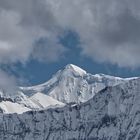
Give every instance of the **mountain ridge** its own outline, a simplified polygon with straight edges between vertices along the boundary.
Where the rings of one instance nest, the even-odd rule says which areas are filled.
[[[139,102],[140,98],[140,78],[134,79],[124,82],[121,84],[111,87],[107,87],[103,90],[102,90],[92,98],[86,102],[81,104],[73,105],[67,105],[61,108],[52,108],[47,110],[33,111],[26,112],[22,114],[18,115],[14,114],[7,114],[9,115],[2,114],[0,118],[0,126],[1,124],[0,137],[4,140],[38,140],[50,140],[55,139],[64,140],[139,140],[140,136],[140,123],[139,125],[140,117],[140,112],[139,110],[140,106]]]

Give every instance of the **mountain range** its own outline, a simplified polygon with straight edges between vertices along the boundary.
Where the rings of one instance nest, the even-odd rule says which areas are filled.
[[[97,74],[93,75],[78,67],[72,64],[68,64],[64,69],[59,71],[48,81],[42,84],[30,87],[19,87],[11,94],[3,92],[1,88],[0,97],[0,136],[1,140],[70,140],[139,140],[140,138],[140,79],[139,77],[125,78],[116,77],[103,74]]]

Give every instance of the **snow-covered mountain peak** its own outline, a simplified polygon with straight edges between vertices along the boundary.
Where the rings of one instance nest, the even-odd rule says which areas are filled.
[[[67,71],[68,72],[72,72],[77,75],[82,76],[84,76],[87,72],[81,68],[73,64],[70,64],[66,65],[66,66],[64,70],[66,72]]]
[[[60,70],[48,81],[40,85],[38,85],[30,87],[21,88],[22,92],[26,94],[28,96],[36,94],[38,92],[45,93],[43,94],[48,95],[53,98],[63,103],[79,103],[88,101],[91,98],[97,93],[101,90],[108,86],[114,86],[126,81],[130,79],[125,79],[118,77],[111,76],[103,74],[97,74],[93,75],[88,73],[84,70],[77,66],[72,64],[69,64],[65,66],[64,69]]]
[[[17,104],[21,105],[21,112],[23,112],[27,110],[27,108],[33,110],[43,109],[48,108],[54,106],[63,105],[67,104],[72,103],[80,104],[87,101],[97,94],[100,91],[106,88],[107,87],[112,87],[130,80],[137,79],[136,77],[134,78],[123,78],[111,76],[103,74],[97,74],[93,75],[87,72],[79,67],[72,64],[68,64],[68,65],[63,68],[63,69],[58,71],[50,80],[42,84],[29,87],[19,87],[19,90],[15,91],[12,95],[6,94],[1,90],[0,93],[1,101],[0,107],[3,111],[9,113],[6,110],[6,105],[8,110],[9,106],[13,105],[18,106]],[[2,102],[2,101],[6,101],[7,102]]]

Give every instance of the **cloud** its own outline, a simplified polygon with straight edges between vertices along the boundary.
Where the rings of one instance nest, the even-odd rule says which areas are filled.
[[[92,0],[94,1],[88,0],[58,0],[29,0],[20,1],[18,0],[1,0],[0,3],[0,46],[0,63],[14,63],[18,61],[24,63],[28,61],[32,58],[36,59],[40,61],[45,60],[52,62],[60,59],[65,52],[65,48],[60,44],[58,40],[58,36],[63,33],[64,30],[71,30],[78,33],[81,42],[82,54],[95,60],[101,62],[107,62],[118,65],[122,67],[139,67],[140,65],[139,58],[140,60],[140,43],[139,39],[140,33],[140,19],[139,0],[133,0],[135,1],[127,0]],[[49,43],[44,45],[33,45],[42,38],[47,38]]]
[[[8,74],[4,71],[0,70],[0,91],[1,89],[3,93],[4,91],[4,94],[8,93],[9,94],[13,94],[17,88],[17,82],[15,77],[10,75],[11,74]]]
[[[0,1],[0,31],[0,63],[8,64],[10,63],[14,63],[18,62],[25,63],[31,59],[31,55],[32,55],[35,49],[35,42],[41,38],[46,38],[49,40],[53,40],[53,46],[54,44],[57,50],[61,50],[63,48],[58,45],[57,46],[57,42],[54,42],[57,40],[58,30],[59,30],[53,17],[52,13],[50,13],[49,7],[46,3],[45,0],[41,1],[35,0],[29,0],[31,1],[25,0],[24,2],[17,0],[8,1],[10,0],[3,0],[5,1]],[[40,60],[41,59],[38,55],[38,57],[33,57]],[[49,50],[45,50],[47,54],[48,52],[49,54]],[[59,60],[59,55],[57,55],[57,60]],[[48,56],[47,61],[49,61],[49,57]],[[44,49],[42,52],[45,54]],[[50,58],[50,61],[52,61],[52,58]]]
[[[140,3],[139,0],[129,1],[131,0],[105,0],[107,1],[101,0],[71,0],[72,1],[64,0],[59,0],[59,2],[56,0],[46,0],[52,7],[52,11],[59,25],[66,29],[70,29],[73,30],[79,34],[81,41],[81,47],[83,50],[82,54],[87,56],[97,61],[102,62],[107,62],[118,65],[121,67],[131,67],[135,68],[140,66],[140,27],[140,11],[138,7]]]
[[[26,61],[30,53],[32,48],[30,46],[33,38],[31,36],[30,32],[24,30],[24,28],[19,25],[18,25],[21,20],[21,18],[19,14],[13,11],[0,10],[0,29],[1,27],[0,34],[0,63],[13,63],[17,61],[22,61],[20,62]]]
[[[36,44],[36,48],[35,46],[34,49],[32,53],[32,57],[40,62],[45,62],[49,63],[59,61],[57,60],[66,57],[63,54],[69,50],[67,49],[58,42],[60,41],[55,41],[57,42],[56,44],[54,40],[56,39],[50,40],[52,39],[48,40],[45,37],[44,39],[40,39]]]

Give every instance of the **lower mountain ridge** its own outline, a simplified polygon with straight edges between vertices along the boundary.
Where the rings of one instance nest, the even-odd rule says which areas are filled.
[[[140,78],[128,78],[126,79],[100,74],[93,75],[89,74],[80,68],[71,64],[65,67],[64,70],[59,71],[52,79],[47,82],[43,84],[31,87],[21,87],[17,90],[13,96],[7,95],[1,92],[0,105],[0,140],[139,140],[140,138]]]

